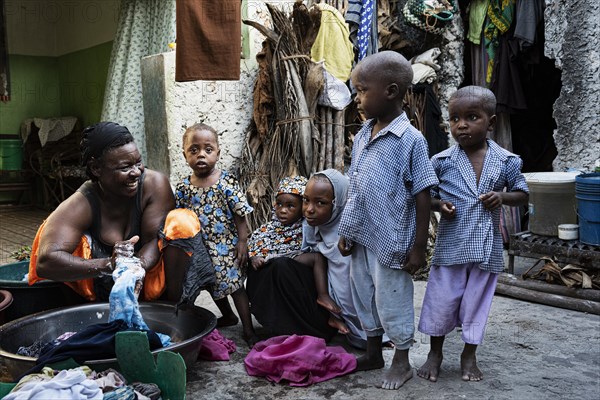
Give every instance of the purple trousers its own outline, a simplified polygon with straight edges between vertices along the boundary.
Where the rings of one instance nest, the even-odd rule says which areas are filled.
[[[478,345],[482,343],[489,313],[498,278],[498,274],[488,272],[480,269],[477,263],[464,264],[448,266],[432,266],[430,272],[422,307],[418,330],[423,333],[432,336],[445,336],[451,332],[457,327],[462,327],[462,338],[465,343]]]

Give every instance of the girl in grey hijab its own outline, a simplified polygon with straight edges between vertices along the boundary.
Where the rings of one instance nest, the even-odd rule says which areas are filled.
[[[318,179],[318,175],[327,177],[333,189],[333,207],[331,216],[326,223],[316,226],[312,226],[305,222],[303,226],[303,241],[302,250],[310,252],[320,252],[328,261],[329,294],[342,310],[341,314],[333,316],[342,320],[348,328],[347,338],[349,342],[356,347],[364,348],[366,344],[366,334],[362,329],[355,310],[350,285],[350,275],[351,257],[343,257],[336,246],[339,240],[338,228],[342,212],[346,203],[349,182],[346,176],[333,168],[316,173],[311,179]]]

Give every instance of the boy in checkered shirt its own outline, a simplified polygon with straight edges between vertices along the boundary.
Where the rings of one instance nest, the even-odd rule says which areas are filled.
[[[414,327],[413,287],[412,274],[426,264],[425,255],[430,213],[430,188],[438,183],[429,158],[427,144],[422,134],[412,126],[403,110],[403,99],[413,77],[411,64],[397,52],[384,51],[365,58],[354,69],[351,78],[357,93],[355,100],[359,111],[368,119],[355,137],[352,153],[352,161],[349,171],[350,183],[348,200],[341,219],[339,248],[343,255],[352,255],[350,282],[357,313],[367,337],[366,354],[358,359],[357,370],[381,369],[385,364],[382,353],[382,336],[385,332],[395,345],[395,353],[390,368],[384,372],[380,386],[385,389],[397,389],[414,375],[407,355],[413,342]]]
[[[461,358],[462,379],[466,381],[479,381],[484,376],[477,366],[476,357],[477,346],[481,344],[499,273],[503,271],[502,239],[499,224],[501,205],[518,206],[528,203],[528,189],[521,171],[522,161],[518,156],[503,149],[486,136],[494,130],[496,99],[491,91],[483,87],[469,86],[460,89],[451,96],[449,104],[450,132],[458,144],[432,157],[432,162],[440,183],[433,191],[432,209],[441,213],[433,259],[418,328],[421,332],[431,336],[431,346],[426,363],[417,370],[418,376],[433,382],[437,381],[443,357],[442,350],[445,336],[458,327],[462,327],[462,338],[465,343]]]

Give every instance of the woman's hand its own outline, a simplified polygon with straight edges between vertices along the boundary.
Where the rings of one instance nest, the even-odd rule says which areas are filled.
[[[251,265],[254,270],[258,270],[264,266],[265,262],[265,258],[258,256],[253,256],[255,257],[251,257],[250,260]]]
[[[134,256],[134,249],[135,245],[139,240],[139,236],[136,235],[128,240],[115,242],[112,255],[110,264],[113,271],[116,266],[116,262],[118,258],[130,258]]]
[[[348,256],[352,253],[353,243],[345,238],[341,236],[340,237],[338,244],[338,248],[342,256]]]

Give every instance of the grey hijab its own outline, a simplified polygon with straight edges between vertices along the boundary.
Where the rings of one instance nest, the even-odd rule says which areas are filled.
[[[349,183],[347,177],[335,169],[329,169],[315,173],[327,176],[332,185],[334,190],[334,197],[332,214],[329,220],[324,224],[315,227],[311,226],[304,222],[303,229],[303,239],[302,250],[317,251],[323,253],[327,258],[328,252],[330,255],[332,249],[337,250],[337,244],[339,240],[338,228],[342,213],[346,203]]]

